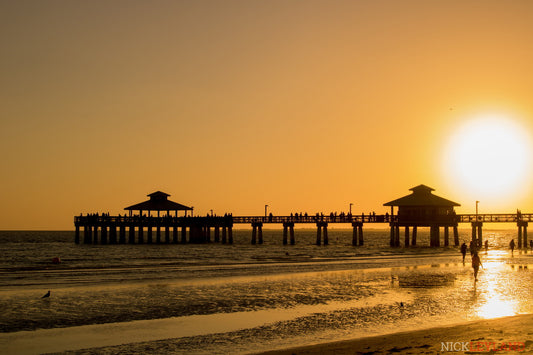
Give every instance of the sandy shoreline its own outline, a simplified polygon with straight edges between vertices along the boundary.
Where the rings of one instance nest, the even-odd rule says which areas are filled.
[[[472,354],[497,352],[506,354],[519,353],[533,353],[533,314],[528,314],[494,319],[473,321],[468,323],[452,326],[439,327],[417,331],[403,332],[379,336],[320,344],[259,353],[263,355],[271,355],[340,354],[413,354],[458,353]]]

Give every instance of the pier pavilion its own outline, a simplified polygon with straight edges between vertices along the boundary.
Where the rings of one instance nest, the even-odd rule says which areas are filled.
[[[146,196],[150,197],[150,199],[146,201],[124,208],[124,209],[129,211],[129,215],[132,217],[133,211],[139,211],[139,216],[143,216],[143,211],[148,213],[149,217],[152,211],[156,211],[159,218],[161,211],[166,211],[169,216],[171,211],[175,211],[175,217],[178,217],[178,211],[184,211],[184,216],[187,216],[187,211],[191,210],[192,212],[193,208],[168,200],[169,194],[159,191],[157,191]]]
[[[419,185],[410,189],[411,194],[383,204],[391,207],[391,215],[394,216],[394,206],[398,207],[397,217],[392,219],[390,223],[390,246],[400,246],[400,227],[405,227],[405,246],[416,245],[417,231],[418,227],[430,227],[430,246],[440,246],[440,228],[444,227],[444,245],[449,246],[449,228],[452,227],[454,234],[454,245],[459,246],[459,239],[457,227],[458,221],[454,208],[460,204],[432,194],[433,188],[423,185]],[[410,241],[410,228],[412,228],[412,235]]]

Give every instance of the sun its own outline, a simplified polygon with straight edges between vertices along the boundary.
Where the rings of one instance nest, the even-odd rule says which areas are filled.
[[[468,120],[453,133],[445,153],[445,173],[453,180],[453,184],[473,196],[496,199],[518,193],[526,182],[530,168],[530,160],[531,144],[526,130],[515,121],[503,116],[486,115]]]

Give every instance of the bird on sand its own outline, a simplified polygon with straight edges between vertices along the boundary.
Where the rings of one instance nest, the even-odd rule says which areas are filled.
[[[46,298],[50,297],[51,292],[49,289],[48,292],[44,295],[40,298]]]

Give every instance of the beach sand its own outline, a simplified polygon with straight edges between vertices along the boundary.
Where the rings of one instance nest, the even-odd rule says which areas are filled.
[[[533,314],[528,314],[501,318],[475,321],[453,326],[440,327],[410,332],[401,332],[387,335],[313,345],[282,350],[263,352],[262,355],[272,355],[339,354],[415,354],[456,353],[472,354],[493,353],[518,354],[533,353]],[[443,348],[443,343],[452,343],[447,345],[450,348]],[[492,350],[499,349],[501,351],[490,351]],[[467,348],[463,348],[463,342]]]

